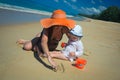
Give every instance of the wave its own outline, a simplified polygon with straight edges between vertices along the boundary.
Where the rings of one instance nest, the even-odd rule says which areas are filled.
[[[51,15],[53,13],[50,12],[39,10],[27,8],[13,5],[6,4],[4,3],[0,3],[0,8],[5,9],[17,11],[31,13],[40,14],[47,15]]]
[[[0,8],[5,9],[17,11],[24,12],[32,13],[45,15],[49,15],[49,16],[53,13],[51,12],[41,10],[39,10],[28,8],[23,7],[19,6],[12,5],[3,3],[0,3]],[[73,15],[67,15],[67,17],[73,17]]]

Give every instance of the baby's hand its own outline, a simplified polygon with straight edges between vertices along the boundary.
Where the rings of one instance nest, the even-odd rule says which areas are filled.
[[[69,55],[69,59],[72,63],[74,61],[75,57],[75,52],[70,52]]]
[[[75,52],[70,52],[69,55],[71,57],[75,57]]]

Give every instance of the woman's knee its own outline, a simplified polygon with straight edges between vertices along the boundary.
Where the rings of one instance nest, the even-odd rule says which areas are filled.
[[[32,43],[30,42],[28,42],[23,45],[23,49],[28,51],[32,50]]]

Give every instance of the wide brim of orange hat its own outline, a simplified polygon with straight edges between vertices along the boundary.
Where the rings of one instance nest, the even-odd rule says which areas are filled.
[[[75,21],[70,19],[63,18],[59,19],[53,18],[47,18],[40,20],[40,22],[43,28],[48,28],[54,25],[62,25],[68,27],[69,29],[73,29],[75,25]]]

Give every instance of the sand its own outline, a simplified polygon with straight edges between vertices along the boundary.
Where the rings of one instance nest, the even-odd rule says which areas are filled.
[[[88,21],[76,21],[78,25],[79,23],[83,28],[84,37],[82,39],[85,49],[85,54],[80,58],[83,58],[87,60],[87,64],[84,69],[85,70],[80,70],[72,66],[70,62],[56,59],[55,60],[59,65],[63,64],[65,71],[59,70],[58,72],[54,72],[51,70],[47,68],[36,59],[31,51],[24,51],[20,46],[16,45],[16,41],[21,38],[28,39],[28,40],[32,39],[35,35],[37,33],[41,31],[42,29],[40,26],[39,22],[30,23],[18,24],[16,25],[0,26],[0,38],[1,36],[0,45],[0,80],[120,80],[120,54],[120,23],[108,22],[97,20],[92,20],[92,19]],[[66,42],[67,40],[66,36],[64,36],[62,40],[62,41]],[[46,58],[42,59],[42,60],[48,64],[47,60]],[[58,49],[62,49],[59,44]]]

